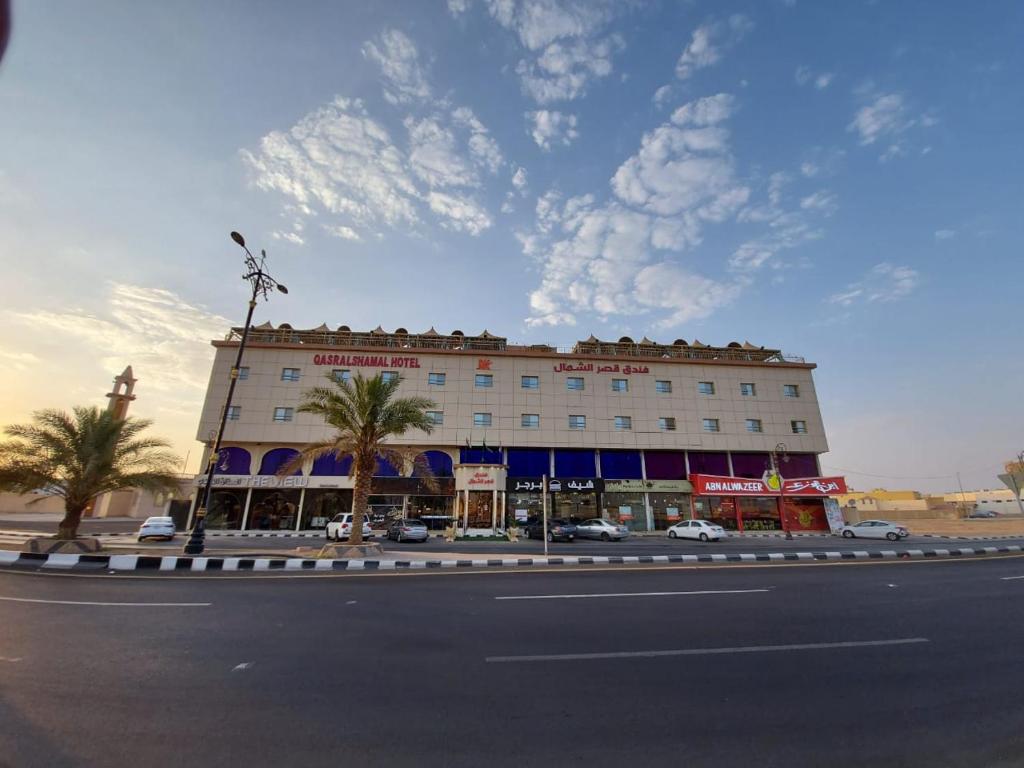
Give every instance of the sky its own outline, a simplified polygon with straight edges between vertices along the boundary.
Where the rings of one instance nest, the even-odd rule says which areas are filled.
[[[132,414],[152,418],[192,471],[198,463],[197,422],[213,356],[209,341],[243,320],[248,292],[231,229],[267,252],[271,273],[291,290],[257,307],[256,323],[483,331],[521,342],[568,346],[588,336],[752,342],[812,361],[831,451],[821,463],[859,489],[882,487],[943,491],[999,485],[995,475],[1023,446],[1024,153],[1020,127],[1024,114],[1024,6],[1016,2],[961,3],[938,0],[704,2],[569,0],[417,0],[410,2],[98,1],[13,0],[13,33],[0,76],[0,424],[24,421],[34,409],[104,402],[112,377],[130,363],[139,379]]]

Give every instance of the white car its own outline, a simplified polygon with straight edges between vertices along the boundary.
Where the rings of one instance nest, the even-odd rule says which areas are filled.
[[[175,524],[172,517],[166,516],[154,516],[146,519],[140,527],[137,535],[139,543],[148,538],[161,538],[169,540],[173,540],[176,533]]]
[[[607,520],[599,518],[595,518],[576,523],[576,537],[598,539],[605,541],[617,540],[623,540],[629,537],[629,529],[625,526],[615,524]]]
[[[891,541],[897,541],[910,535],[906,527],[882,520],[866,520],[855,524],[844,525],[839,531],[844,538],[868,538],[887,539]]]
[[[680,522],[668,528],[668,537],[673,538],[685,538],[698,539],[702,541],[717,541],[727,536],[726,531],[720,526],[705,520],[689,520]]]
[[[326,538],[329,540],[339,541],[346,540],[350,537],[352,524],[352,513],[339,513],[326,525]],[[372,535],[372,531],[368,515],[363,514],[363,539],[369,539]]]

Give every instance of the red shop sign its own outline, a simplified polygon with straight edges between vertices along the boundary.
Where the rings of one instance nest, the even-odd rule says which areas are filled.
[[[762,480],[736,477],[694,474],[689,477],[697,495],[748,496],[777,496],[779,492],[769,488]],[[844,477],[814,477],[812,478],[785,479],[783,488],[784,496],[826,496],[836,494],[844,494],[847,490]]]
[[[840,476],[834,477],[819,477],[792,479],[785,479],[783,485],[784,496],[825,496],[848,493],[844,478]]]

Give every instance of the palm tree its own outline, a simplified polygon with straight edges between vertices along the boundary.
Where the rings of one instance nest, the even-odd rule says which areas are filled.
[[[429,399],[422,397],[395,397],[401,381],[399,377],[386,381],[381,373],[367,378],[357,373],[350,381],[340,380],[328,373],[331,385],[316,387],[304,393],[298,412],[321,415],[336,432],[328,439],[306,446],[293,461],[280,469],[279,474],[289,475],[307,460],[333,455],[339,459],[351,454],[354,477],[353,523],[349,542],[357,545],[363,542],[362,516],[366,514],[371,482],[378,456],[400,472],[410,455],[409,451],[386,445],[388,439],[401,436],[411,429],[417,429],[429,434],[432,430],[432,422],[426,412],[437,405]]]
[[[63,496],[66,514],[58,526],[58,538],[75,539],[83,512],[100,494],[125,489],[136,488],[152,491],[170,491],[178,489],[178,479],[173,471],[179,460],[166,450],[170,445],[160,438],[138,437],[151,423],[148,419],[118,419],[111,412],[95,407],[75,407],[72,414],[53,408],[33,413],[33,423],[7,426],[3,431],[13,439],[0,443],[0,489],[22,494],[38,491],[47,496]]]

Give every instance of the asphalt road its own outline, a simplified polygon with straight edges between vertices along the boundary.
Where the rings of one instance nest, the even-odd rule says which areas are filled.
[[[997,560],[863,565],[464,574],[386,575],[256,579],[88,578],[0,573],[0,765],[9,766],[471,766],[612,765],[693,766],[1015,766],[1024,763],[1024,698],[1020,694],[1024,557]]]

